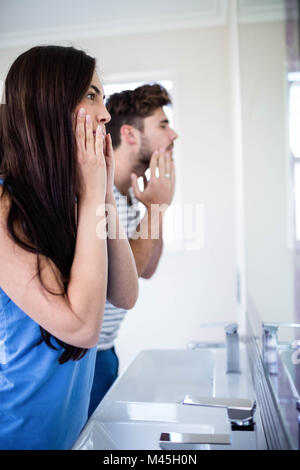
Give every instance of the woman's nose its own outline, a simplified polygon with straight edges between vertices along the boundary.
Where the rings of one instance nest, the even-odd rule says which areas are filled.
[[[107,109],[105,107],[105,123],[106,125],[109,121],[110,123],[111,117],[111,116]]]
[[[99,111],[99,113],[97,115],[97,120],[99,123],[106,124],[111,120],[111,116],[109,112],[108,111],[105,106]]]

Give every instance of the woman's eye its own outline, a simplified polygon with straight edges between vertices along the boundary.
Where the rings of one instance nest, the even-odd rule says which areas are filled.
[[[88,93],[87,98],[88,96],[88,99],[92,100],[93,102],[96,96],[96,94],[94,93]]]

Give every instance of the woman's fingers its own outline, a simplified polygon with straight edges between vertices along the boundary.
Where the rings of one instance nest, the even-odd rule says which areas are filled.
[[[85,121],[86,113],[84,108],[81,108],[78,113],[76,119],[76,125],[75,132],[77,147],[80,154],[82,156],[85,150]]]
[[[94,151],[94,142],[93,127],[92,120],[91,116],[87,114],[86,116],[85,125],[85,139],[86,149],[89,153],[90,152]]]
[[[81,157],[85,155],[93,156],[93,154],[99,157],[103,158],[104,154],[104,137],[102,128],[99,124],[96,129],[95,136],[93,130],[93,124],[91,116],[87,114],[84,108],[81,108],[77,114],[76,119],[75,135],[76,139],[77,147]],[[112,146],[110,140],[109,147],[109,153],[112,154]]]
[[[104,142],[104,137],[102,128],[99,125],[94,132],[92,117],[86,114],[85,109],[80,109],[76,117],[76,127],[75,131],[76,135],[77,153],[80,174],[79,195],[84,197],[87,191],[91,194],[96,193],[101,196],[106,194],[107,176],[103,146]]]
[[[113,149],[111,135],[109,134],[108,133],[105,137],[106,149],[106,153],[109,158],[113,158]]]
[[[105,145],[104,149],[105,153],[105,157],[107,173],[107,191],[113,191],[114,179],[114,172],[115,164],[113,150],[111,138],[110,134],[107,134],[104,139]]]
[[[103,140],[104,138],[102,133],[101,126],[97,126],[95,138],[95,152],[96,156],[100,158],[101,156],[103,159]]]

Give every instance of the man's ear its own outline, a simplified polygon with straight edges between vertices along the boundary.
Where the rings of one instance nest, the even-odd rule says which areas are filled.
[[[140,139],[139,132],[136,128],[130,125],[126,124],[125,124],[121,126],[120,131],[121,140],[125,142],[129,145],[134,145],[138,143],[139,143]]]

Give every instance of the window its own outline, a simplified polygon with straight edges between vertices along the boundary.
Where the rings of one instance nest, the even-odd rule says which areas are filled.
[[[292,73],[288,75],[289,81],[289,142],[292,161],[292,168],[294,192],[294,217],[295,221],[294,226],[294,237],[297,244],[300,243],[300,133],[299,129],[300,117],[300,73]]]
[[[164,220],[164,242],[166,251],[191,250],[198,250],[202,248],[204,243],[204,208],[203,204],[182,204],[180,178],[180,158],[177,154],[179,144],[175,144],[174,157],[176,164],[176,186],[174,198],[172,204],[166,213]],[[142,77],[142,80],[137,80],[119,79],[115,77],[108,78],[103,86],[106,97],[114,93],[124,90],[131,90],[146,83],[155,83],[148,77]],[[172,98],[173,106],[166,106],[164,110],[169,120],[171,126],[178,132],[174,117],[175,99],[174,94],[174,81],[170,79],[161,79],[154,82],[161,84],[168,92]],[[143,181],[141,177],[138,182],[141,189],[143,191]],[[142,216],[145,211],[143,204],[139,204]],[[154,76],[162,76],[163,74],[155,73]],[[149,177],[149,170],[146,170],[146,176]]]
[[[103,85],[104,91],[106,98],[114,93],[118,93],[124,90],[132,90],[146,83],[154,83],[150,81],[145,80],[143,81],[130,81],[124,82],[108,83]],[[167,246],[170,245],[174,238],[174,233],[172,221],[167,211],[165,219],[164,228],[164,240]],[[157,80],[156,83],[158,83],[164,87],[172,97],[173,84],[173,80]],[[173,112],[172,107],[166,106],[164,110],[169,120],[171,127],[173,126]],[[138,183],[141,190],[143,190],[143,181],[140,177]],[[140,210],[143,217],[145,210],[143,204],[140,204]],[[145,172],[148,179],[149,177],[150,169]]]

